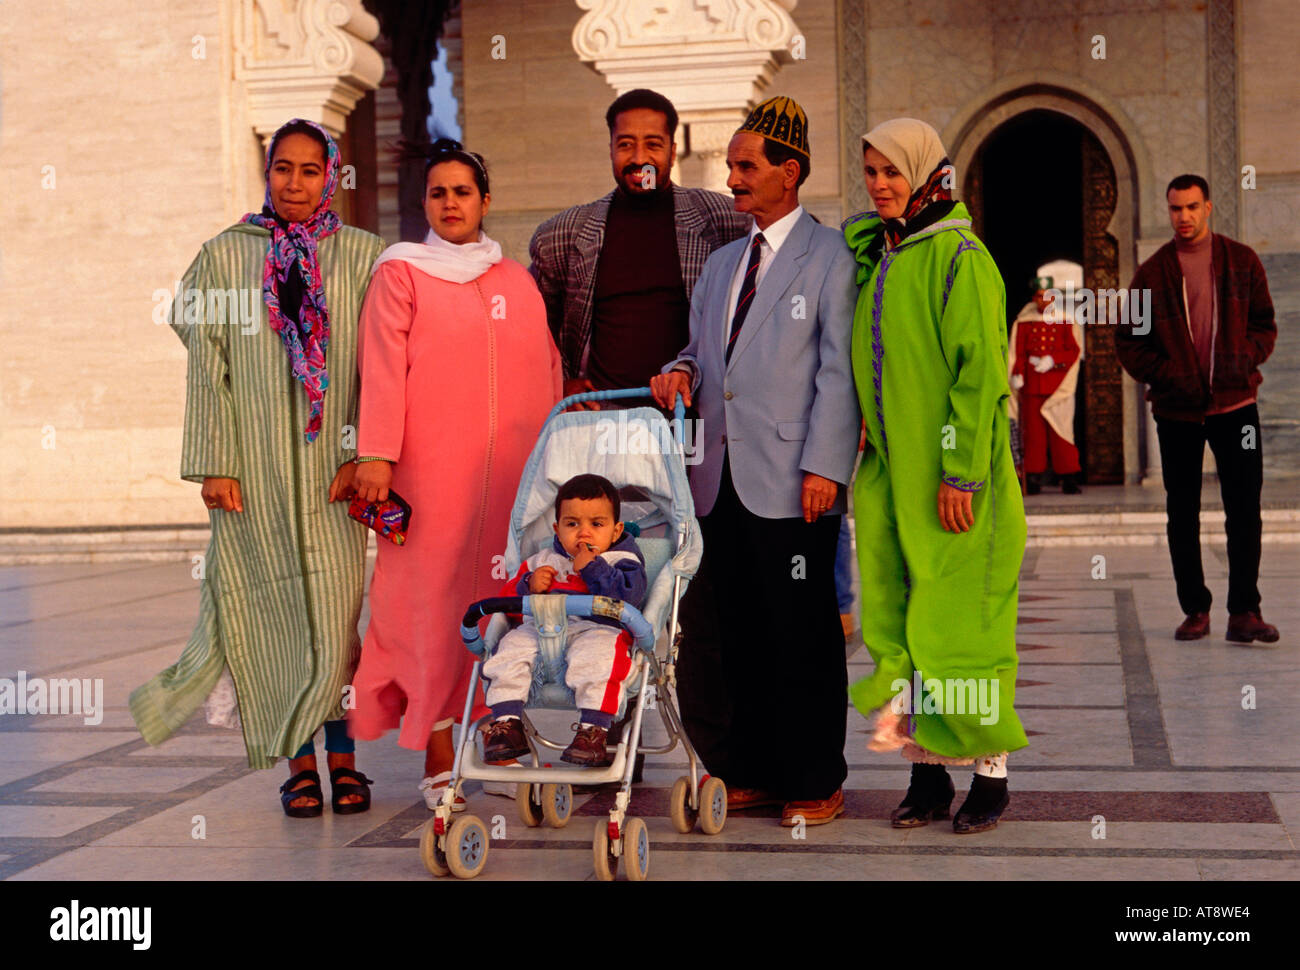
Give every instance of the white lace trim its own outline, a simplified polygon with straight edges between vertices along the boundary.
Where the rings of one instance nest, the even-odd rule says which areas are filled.
[[[204,712],[208,724],[231,729],[241,729],[237,697],[234,681],[228,667],[225,667],[215,686],[204,702]]]

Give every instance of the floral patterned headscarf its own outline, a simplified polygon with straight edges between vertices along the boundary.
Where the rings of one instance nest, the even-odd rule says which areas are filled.
[[[281,337],[287,351],[293,376],[303,384],[310,404],[309,419],[304,434],[308,442],[314,441],[321,429],[324,394],[329,382],[326,359],[330,328],[317,250],[318,241],[340,230],[342,221],[329,207],[340,178],[340,153],[334,140],[319,124],[295,118],[277,130],[268,147],[265,171],[267,190],[262,212],[246,214],[241,221],[270,230],[271,236],[263,272],[263,298],[268,309],[270,329]],[[288,128],[305,125],[317,131],[326,145],[326,179],[319,204],[306,221],[288,223],[275,212],[268,178],[276,145]]]

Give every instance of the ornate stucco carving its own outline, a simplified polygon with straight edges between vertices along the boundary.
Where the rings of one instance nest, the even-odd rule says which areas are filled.
[[[594,61],[609,57],[618,57],[635,48],[677,47],[685,43],[700,49],[751,51],[785,48],[796,31],[790,12],[798,0],[631,0],[577,0],[578,6],[588,12],[575,27],[572,44],[583,61]]]
[[[661,92],[674,103],[689,140],[678,137],[679,146],[689,144],[689,152],[679,152],[679,159],[694,159],[700,183],[718,189],[725,183],[725,145],[784,61],[790,60],[790,46],[798,31],[790,14],[798,0],[575,0],[585,13],[573,30],[572,44],[580,59],[592,65],[618,93],[645,87]]]
[[[1235,12],[1233,0],[1211,0],[1207,9],[1207,92],[1209,179],[1214,200],[1214,230],[1235,237],[1239,235],[1238,215],[1240,195],[1240,171],[1238,162],[1237,103],[1237,62]]]
[[[869,208],[869,199],[863,178],[860,136],[868,130],[866,53],[868,49],[867,36],[867,14],[865,0],[839,0],[838,9],[840,47],[839,51],[840,75],[838,88],[840,125],[842,218]]]
[[[349,113],[366,91],[376,88],[383,75],[383,60],[369,42],[379,35],[379,22],[363,9],[360,0],[238,0],[235,12],[235,78],[245,86],[252,125],[264,142],[287,118],[300,117],[316,121],[336,136],[342,134]]]

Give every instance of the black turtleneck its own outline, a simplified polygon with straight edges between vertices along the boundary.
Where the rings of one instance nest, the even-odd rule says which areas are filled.
[[[633,195],[620,186],[611,200],[595,283],[591,340],[587,375],[597,389],[643,386],[689,342],[689,304],[681,272],[676,239],[672,186],[668,185],[658,191]]]

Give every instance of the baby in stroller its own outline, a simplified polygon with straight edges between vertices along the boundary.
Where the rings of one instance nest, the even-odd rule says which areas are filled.
[[[618,490],[600,475],[581,474],[562,484],[555,499],[555,536],[552,546],[529,557],[502,592],[505,596],[546,593],[582,593],[614,598],[641,609],[647,590],[645,560],[632,535],[624,533]],[[616,620],[604,617],[567,618],[566,685],[574,691],[580,714],[574,738],[560,757],[567,763],[601,768],[611,764],[606,738],[625,696],[626,682],[633,670],[630,653],[631,639]],[[485,701],[495,715],[484,736],[484,761],[503,762],[530,754],[521,719],[533,680],[533,667],[538,655],[538,629],[530,616],[523,624],[503,635],[494,654],[483,664],[482,675],[489,684]]]

